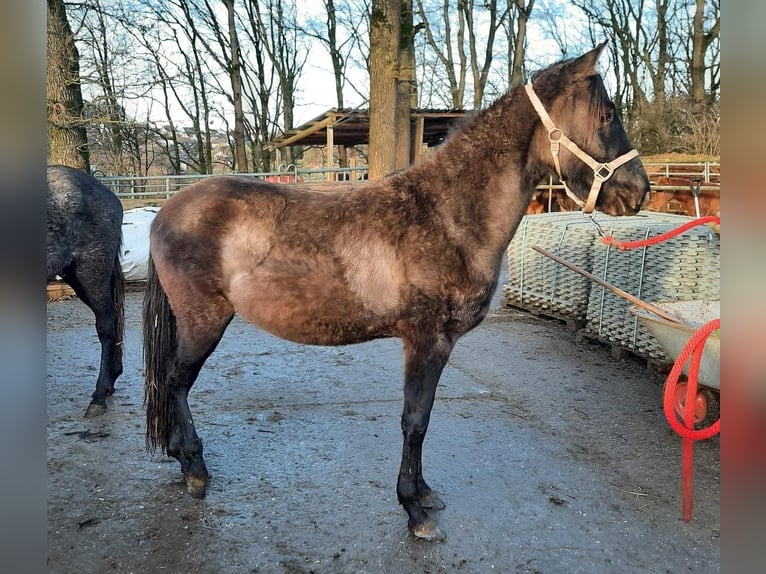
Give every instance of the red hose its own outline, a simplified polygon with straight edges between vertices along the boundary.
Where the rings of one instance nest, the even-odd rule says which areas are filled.
[[[705,216],[690,221],[672,230],[658,236],[642,240],[627,242],[621,242],[611,235],[602,237],[602,242],[607,245],[615,247],[622,251],[626,250],[660,243],[678,235],[694,227],[709,223],[713,223],[720,224],[720,218],[716,216]]]
[[[682,495],[682,514],[685,522],[691,521],[693,513],[693,441],[711,438],[720,432],[720,417],[710,426],[702,429],[694,430],[694,405],[698,387],[698,376],[700,363],[706,340],[712,332],[720,328],[720,319],[714,319],[695,332],[680,352],[668,376],[663,399],[664,414],[672,429],[682,437],[681,485]],[[683,422],[679,421],[675,409],[675,397],[676,389],[683,367],[691,358],[688,377]]]

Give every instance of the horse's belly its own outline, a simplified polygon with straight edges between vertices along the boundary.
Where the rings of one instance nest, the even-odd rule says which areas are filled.
[[[295,313],[285,316],[279,316],[266,312],[238,312],[241,316],[251,323],[276,336],[297,343],[315,345],[342,345],[358,343],[382,337],[391,336],[391,331],[381,321],[357,320],[349,316],[339,317],[324,313],[315,315],[306,313]]]
[[[278,337],[298,343],[320,345],[340,345],[356,343],[392,335],[391,319],[373,312],[362,304],[358,298],[338,284],[332,285],[330,281],[308,281],[294,276],[291,281],[259,281],[246,288],[235,286],[228,296],[238,314],[251,323]]]

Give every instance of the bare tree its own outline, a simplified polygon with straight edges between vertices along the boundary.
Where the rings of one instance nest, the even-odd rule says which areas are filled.
[[[79,54],[69,22],[63,0],[47,0],[47,69],[46,88],[48,127],[48,163],[68,165],[89,172],[90,168],[88,143],[83,114],[83,101],[79,73]]]
[[[432,20],[436,18],[436,10],[426,6],[423,0],[417,0],[416,4],[420,22],[423,27],[425,40],[440,64],[443,72],[447,79],[452,108],[462,109],[465,95],[467,67],[467,57],[465,51],[465,38],[466,28],[463,10],[457,10],[457,27],[456,36],[453,40],[453,29],[451,21],[452,10],[448,0],[444,0],[438,12],[439,16],[438,25],[433,24]]]
[[[716,104],[718,55],[707,51],[716,49],[719,27],[718,0],[657,0],[652,4],[627,0],[572,0],[586,16],[592,31],[600,30],[600,34],[614,37],[615,41],[611,46],[617,86],[614,102],[623,109],[627,125],[637,146],[644,153],[683,151],[715,147],[709,140],[710,122],[717,122]],[[690,110],[711,110],[713,115],[708,120],[701,118],[689,119]],[[707,32],[704,23],[706,5],[710,11]]]
[[[247,171],[248,164],[247,160],[245,136],[245,122],[243,105],[242,90],[241,56],[234,9],[234,0],[223,0],[227,10],[227,20],[230,46],[231,60],[230,77],[232,89],[232,95],[234,106],[234,121],[235,158],[236,166],[242,171]]]
[[[720,32],[720,5],[718,1],[710,2],[703,0],[695,0],[695,8],[691,35],[692,51],[690,65],[690,87],[693,113],[698,114],[702,113],[707,105],[714,101],[720,84],[719,73],[720,59],[716,57],[711,57],[708,64],[706,60],[707,53],[717,42]],[[705,26],[705,10],[706,4],[710,4],[710,17],[711,23],[706,31]],[[706,74],[709,70],[710,74],[709,90],[706,90]]]
[[[474,0],[464,0],[458,4],[458,8],[463,10],[468,34],[470,61],[473,83],[473,109],[480,109],[484,98],[484,94],[495,48],[495,40],[497,31],[509,15],[510,11],[510,5],[506,5],[506,7],[502,12],[498,12],[497,0],[487,0],[481,4],[486,11],[486,36],[480,39],[480,34],[476,25]],[[482,40],[484,47],[483,62],[479,62],[478,44]]]
[[[511,15],[512,3],[506,2],[504,7],[499,7],[497,0],[487,0],[477,5],[474,0],[460,0],[455,8],[448,0],[443,0],[439,7],[424,0],[417,0],[417,12],[423,28],[425,41],[441,67],[440,74],[446,77],[451,97],[450,106],[459,109],[464,107],[468,85],[466,78],[469,70],[471,74],[471,98],[474,109],[482,107],[486,88],[494,58],[496,37],[499,29]],[[456,27],[452,22],[456,19]]]
[[[508,74],[508,86],[523,79],[527,40],[527,26],[536,0],[508,0],[509,10],[509,18],[501,20],[506,32],[509,57]]]
[[[336,6],[335,0],[323,0],[326,15],[322,21],[309,21],[307,26],[301,31],[307,36],[323,45],[327,51],[330,59],[335,89],[336,105],[340,110],[345,108],[345,100],[344,89],[347,85],[347,66],[352,59],[354,52],[359,53],[363,51],[364,45],[361,35],[361,31],[366,22],[366,18],[360,17],[360,13],[366,13],[364,7],[355,6],[351,3],[344,2],[340,7]],[[348,165],[347,151],[345,147],[340,146],[338,150],[339,167],[344,167]]]
[[[282,103],[283,129],[288,130],[294,128],[295,95],[298,79],[308,56],[308,50],[304,48],[297,19],[297,10],[294,0],[266,0],[263,7],[258,0],[248,0],[248,12],[252,20],[259,27],[262,45],[266,50],[279,81]],[[288,147],[288,162],[293,161]]]
[[[254,143],[252,150],[252,161],[254,168],[258,168],[263,171],[269,171],[271,167],[271,155],[265,152],[263,146],[277,134],[277,122],[273,119],[279,115],[279,83],[263,46],[263,37],[261,28],[258,23],[251,4],[246,3],[246,10],[247,26],[243,26],[244,33],[248,40],[250,49],[249,53],[248,64],[243,75],[244,85],[244,98],[248,101],[252,118],[251,127]]]
[[[205,52],[199,25],[201,19],[191,10],[195,8],[184,0],[173,0],[162,4],[146,2],[147,14],[140,24],[135,24],[135,14],[124,14],[122,20],[139,45],[143,46],[151,61],[154,72],[154,84],[158,86],[162,95],[160,102],[166,121],[165,126],[151,130],[157,138],[156,142],[167,154],[171,173],[182,173],[185,163],[198,173],[212,173],[212,145],[209,127],[211,108],[209,100],[209,88],[204,78],[209,75],[203,60]],[[191,125],[191,142],[181,127],[181,117],[186,117]],[[178,54],[174,58],[168,54]]]
[[[135,154],[135,124],[127,118],[123,103],[127,96],[126,77],[131,77],[134,86],[139,83],[131,72],[135,72],[136,66],[132,61],[135,55],[130,44],[130,37],[119,24],[119,13],[112,12],[113,6],[105,7],[101,0],[90,0],[85,7],[77,42],[86,48],[81,57],[81,77],[86,94],[85,100],[85,114],[88,120],[87,127],[92,166],[102,171],[114,173],[138,172],[141,158]]]
[[[361,34],[365,21],[360,15],[367,7],[354,5],[345,1],[340,7],[336,6],[335,0],[323,0],[325,11],[325,18],[322,22],[309,21],[306,27],[301,29],[302,33],[323,45],[327,51],[330,59],[334,82],[337,108],[345,108],[344,89],[347,83],[346,69],[353,56],[354,52],[359,53],[364,51],[364,44]]]
[[[230,85],[230,92],[225,92],[233,107],[234,115],[234,126],[233,135],[235,168],[239,171],[244,172],[248,171],[247,150],[247,139],[246,135],[242,88],[243,83],[240,45],[237,31],[235,9],[235,0],[221,0],[226,10],[226,23],[219,21],[217,13],[209,0],[204,0],[205,11],[199,10],[205,22],[213,37],[218,50],[214,49],[212,43],[203,41],[203,45],[207,48],[209,54],[216,60],[227,75]]]
[[[370,179],[375,179],[395,170],[397,158],[397,139],[402,136],[397,131],[397,98],[399,94],[397,87],[401,26],[401,0],[373,0],[370,21],[370,118],[368,172]],[[409,140],[409,130],[407,134]]]

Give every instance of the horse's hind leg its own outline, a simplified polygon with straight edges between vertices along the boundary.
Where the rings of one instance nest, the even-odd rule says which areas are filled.
[[[429,540],[441,540],[444,535],[425,511],[425,507],[439,509],[445,507],[425,481],[422,472],[422,446],[427,430],[439,378],[453,347],[453,343],[441,336],[425,343],[405,340],[405,369],[404,402],[401,425],[404,438],[401,464],[397,486],[397,496],[408,515],[408,527],[415,536]]]
[[[103,414],[107,410],[106,397],[113,394],[115,381],[123,371],[122,361],[114,359],[121,356],[115,347],[123,342],[118,340],[119,335],[118,320],[118,313],[112,293],[109,277],[84,272],[80,270],[87,267],[82,267],[66,278],[67,282],[73,289],[78,296],[94,313],[96,330],[101,347],[99,373],[91,401],[85,413],[85,418],[92,418]]]
[[[167,454],[179,460],[189,494],[197,499],[205,496],[209,475],[204,461],[202,441],[197,434],[188,402],[188,395],[204,363],[217,346],[226,328],[233,317],[233,310],[227,302],[221,301],[219,305],[213,305],[203,310],[197,306],[176,317],[178,328],[177,354],[169,375],[169,388],[174,415],[174,419],[167,446]]]

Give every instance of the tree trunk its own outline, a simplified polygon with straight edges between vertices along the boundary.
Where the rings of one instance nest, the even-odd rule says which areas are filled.
[[[668,49],[669,45],[668,38],[667,22],[668,4],[667,0],[663,0],[656,3],[657,15],[657,39],[658,47],[657,54],[656,73],[653,78],[653,84],[655,102],[659,102],[662,106],[667,100],[666,93],[666,79],[670,56]]]
[[[705,111],[708,101],[705,88],[705,75],[707,68],[705,61],[705,55],[711,43],[718,38],[720,26],[720,18],[717,17],[709,31],[705,32],[704,27],[704,18],[705,0],[697,0],[693,19],[692,40],[692,53],[690,65],[692,112],[696,114],[700,114]],[[717,87],[711,77],[710,93],[715,93]]]
[[[514,0],[517,10],[517,28],[513,43],[513,57],[510,69],[509,88],[514,82],[523,80],[525,55],[527,22],[531,16],[531,13],[534,6],[534,0],[530,0],[525,7],[525,0]]]
[[[395,169],[402,169],[408,167],[411,161],[411,109],[416,106],[417,98],[415,76],[414,29],[412,0],[401,0],[399,38],[398,47],[396,89],[395,130]]]
[[[370,113],[368,175],[369,179],[376,179],[396,170],[396,149],[397,74],[400,34],[401,4],[402,0],[373,0],[370,21]]]
[[[248,171],[247,152],[246,146],[244,112],[242,94],[242,83],[239,40],[236,29],[234,6],[234,0],[223,0],[226,7],[228,20],[228,30],[231,54],[229,71],[234,109],[234,138],[235,166],[237,171],[244,173]]]
[[[47,73],[46,84],[48,128],[48,163],[68,165],[89,172],[90,168],[87,138],[83,116],[83,102],[80,84],[79,69],[79,54],[74,42],[74,37],[68,21],[63,0],[47,0]]]

